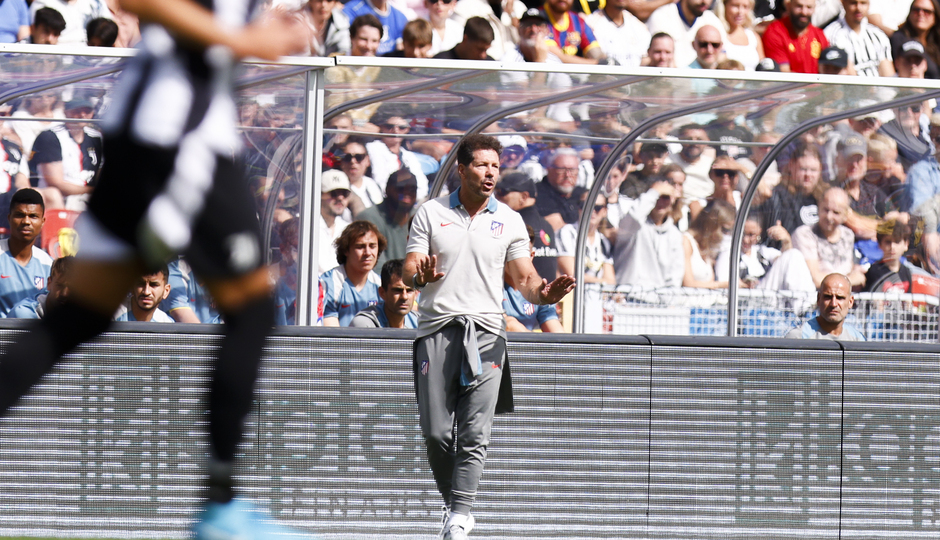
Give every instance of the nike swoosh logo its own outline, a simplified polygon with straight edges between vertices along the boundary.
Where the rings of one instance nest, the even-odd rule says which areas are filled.
[[[441,223],[440,227],[447,227],[445,226],[453,225],[453,223]]]
[[[3,279],[11,277],[12,276],[4,275],[0,275],[0,278],[4,278]]]
[[[346,304],[339,306],[344,309],[352,306],[350,305],[352,304]]]

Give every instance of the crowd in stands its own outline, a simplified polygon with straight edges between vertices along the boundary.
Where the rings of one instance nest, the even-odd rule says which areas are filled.
[[[680,125],[661,124],[614,165],[593,205],[586,200],[597,168],[612,147],[609,143],[572,144],[525,135],[531,130],[620,138],[630,132],[630,119],[615,102],[577,106],[563,102],[495,125],[502,133],[502,178],[495,197],[521,214],[531,231],[533,261],[544,279],[573,273],[581,212],[591,212],[584,255],[586,284],[723,289],[736,279],[742,287],[813,292],[832,271],[844,274],[856,290],[914,292],[912,275],[940,275],[940,115],[933,100],[919,104],[842,121],[810,132],[788,147],[764,175],[745,225],[739,276],[730,276],[730,232],[752,172],[783,131],[724,112]],[[938,0],[606,0],[511,0],[500,2],[463,0],[271,0],[261,8],[298,17],[307,33],[307,54],[481,60],[821,73],[865,77],[940,78],[940,28],[937,23]],[[454,139],[412,138],[411,134],[443,133],[447,128],[407,104],[376,103],[329,118],[324,146],[318,249],[322,325],[415,327],[414,290],[403,285],[401,271],[411,218],[428,194]],[[100,135],[89,122],[103,107],[102,95],[43,91],[1,107],[3,145],[0,205],[10,208],[3,257],[40,270],[21,276],[32,303],[15,312],[41,316],[47,303],[67,295],[67,263],[57,269],[37,245],[40,225],[23,226],[36,203],[34,196],[18,203],[15,193],[39,193],[41,210],[82,211],[105,157]],[[260,215],[276,197],[273,238],[278,271],[278,324],[293,324],[296,302],[301,146],[299,102],[281,97],[240,102],[246,160]],[[0,3],[0,42],[130,47],[141,37],[137,22],[119,10],[116,0],[8,0]],[[142,278],[118,319],[218,323],[218,314],[183,259]],[[527,303],[507,279],[504,302],[509,328],[560,331],[557,312]],[[504,71],[497,79],[507,90],[537,86],[559,91],[574,86],[570,74]],[[328,85],[346,88],[377,81],[383,68],[340,66],[327,70]],[[24,297],[0,292],[0,307],[6,317]],[[691,93],[706,93],[711,80],[701,79],[687,87]],[[327,107],[340,101],[328,92]]]

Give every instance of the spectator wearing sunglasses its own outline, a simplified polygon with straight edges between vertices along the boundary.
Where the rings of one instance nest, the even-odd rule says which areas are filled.
[[[588,209],[591,213],[586,242],[584,248],[584,278],[582,283],[596,283],[614,285],[616,281],[613,264],[611,243],[597,230],[607,215],[607,199],[605,195],[598,194],[594,205]],[[558,233],[558,272],[562,275],[575,275],[575,268],[577,239],[580,222],[566,224]],[[581,197],[582,210],[589,193],[585,192]]]
[[[375,55],[381,56],[396,49],[402,37],[403,31],[408,19],[402,12],[393,6],[386,0],[350,0],[343,9],[343,13],[354,22],[357,17],[368,14],[375,16],[379,21],[383,29]],[[355,40],[355,34],[351,31],[351,35]]]
[[[737,189],[739,174],[743,173],[744,167],[726,154],[716,157],[709,171],[709,177],[714,183],[714,192],[707,198],[693,201],[689,204],[690,212],[690,219],[694,221],[703,208],[713,200],[721,200],[731,205],[736,209],[740,207],[741,199],[741,193]]]
[[[372,178],[366,175],[370,162],[364,141],[357,137],[350,137],[342,147],[339,162],[340,168],[348,178],[352,195],[350,203],[350,210],[354,218],[358,218],[359,213],[382,202],[384,198],[383,190],[379,186]]]
[[[318,254],[318,264],[320,273],[330,270],[338,265],[335,249],[333,243],[349,223],[343,216],[347,209],[350,192],[350,186],[348,178],[342,171],[334,170],[323,171],[321,182],[321,199],[320,212],[321,216],[319,249]]]
[[[387,260],[402,259],[406,253],[410,221],[415,212],[417,197],[417,180],[414,174],[406,168],[402,168],[391,175],[387,181],[385,190],[386,196],[384,201],[363,211],[358,215],[357,219],[368,221],[374,224],[387,242],[387,249],[380,254],[376,266],[381,267]]]
[[[723,39],[725,34],[724,26],[715,13],[708,9],[713,2],[710,0],[681,0],[674,3],[667,4],[655,10],[646,22],[651,34],[655,35],[661,32],[668,34],[674,39],[674,55],[675,65],[679,67],[686,67],[696,59],[696,52],[693,46],[694,37],[699,29],[706,25],[712,26],[720,31]]]
[[[384,105],[379,107],[369,120],[378,127],[381,134],[379,139],[365,145],[371,162],[373,179],[383,190],[390,175],[402,168],[406,168],[414,174],[418,183],[418,197],[420,201],[428,197],[428,179],[422,171],[420,158],[413,152],[405,148],[403,135],[409,133],[412,125],[405,119],[404,113],[395,106]]]
[[[693,44],[696,51],[696,59],[688,66],[693,69],[716,69],[718,64],[722,47],[722,35],[716,27],[709,25],[704,25],[696,32]]]
[[[428,11],[428,19],[432,27],[432,42],[430,54],[433,56],[443,51],[450,50],[462,40],[463,28],[460,23],[452,18],[456,4],[456,0],[424,0],[425,7]]]

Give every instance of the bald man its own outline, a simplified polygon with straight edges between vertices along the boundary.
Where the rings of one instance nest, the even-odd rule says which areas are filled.
[[[693,42],[693,46],[696,53],[696,60],[689,65],[689,68],[696,69],[715,69],[719,61],[719,57],[723,47],[722,35],[716,27],[709,25],[704,25],[696,33]]]
[[[855,236],[852,230],[844,225],[850,213],[849,196],[842,188],[829,187],[819,199],[818,210],[818,222],[813,225],[803,225],[794,230],[792,234],[793,247],[803,253],[817,288],[821,287],[823,277],[833,273],[839,273],[847,276],[853,286],[865,284],[864,271],[855,258]]]
[[[851,291],[851,285],[847,277],[842,274],[834,273],[825,276],[817,293],[817,316],[809,320],[802,325],[789,331],[785,337],[800,339],[828,339],[838,341],[865,341],[865,336],[853,325],[845,322],[846,317],[854,304],[854,298]]]

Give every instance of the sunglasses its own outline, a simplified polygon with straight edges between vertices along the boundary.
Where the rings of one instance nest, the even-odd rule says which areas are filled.
[[[417,198],[417,188],[411,187],[413,188],[398,188],[397,198],[402,199],[406,197]]]
[[[441,2],[446,5],[452,4],[454,0],[428,0],[429,3],[433,5],[439,2]]]
[[[714,48],[715,49],[720,49],[723,43],[719,42],[696,42],[698,47],[704,49],[710,47]]]
[[[733,169],[712,169],[712,173],[719,177],[727,176],[732,178],[736,176],[737,171]]]
[[[348,198],[350,195],[350,190],[342,189],[337,189],[327,192],[331,198]]]
[[[384,126],[386,129],[391,130],[406,131],[410,130],[410,124],[405,124],[385,123]]]
[[[347,162],[351,162],[354,160],[358,162],[363,162],[368,155],[365,153],[347,153],[342,157],[342,161]]]
[[[596,213],[598,213],[606,209],[607,208],[606,205],[596,205],[593,207],[593,211]]]
[[[921,8],[917,7],[911,7],[910,10],[911,13],[921,13],[927,15],[934,15],[934,10]]]

